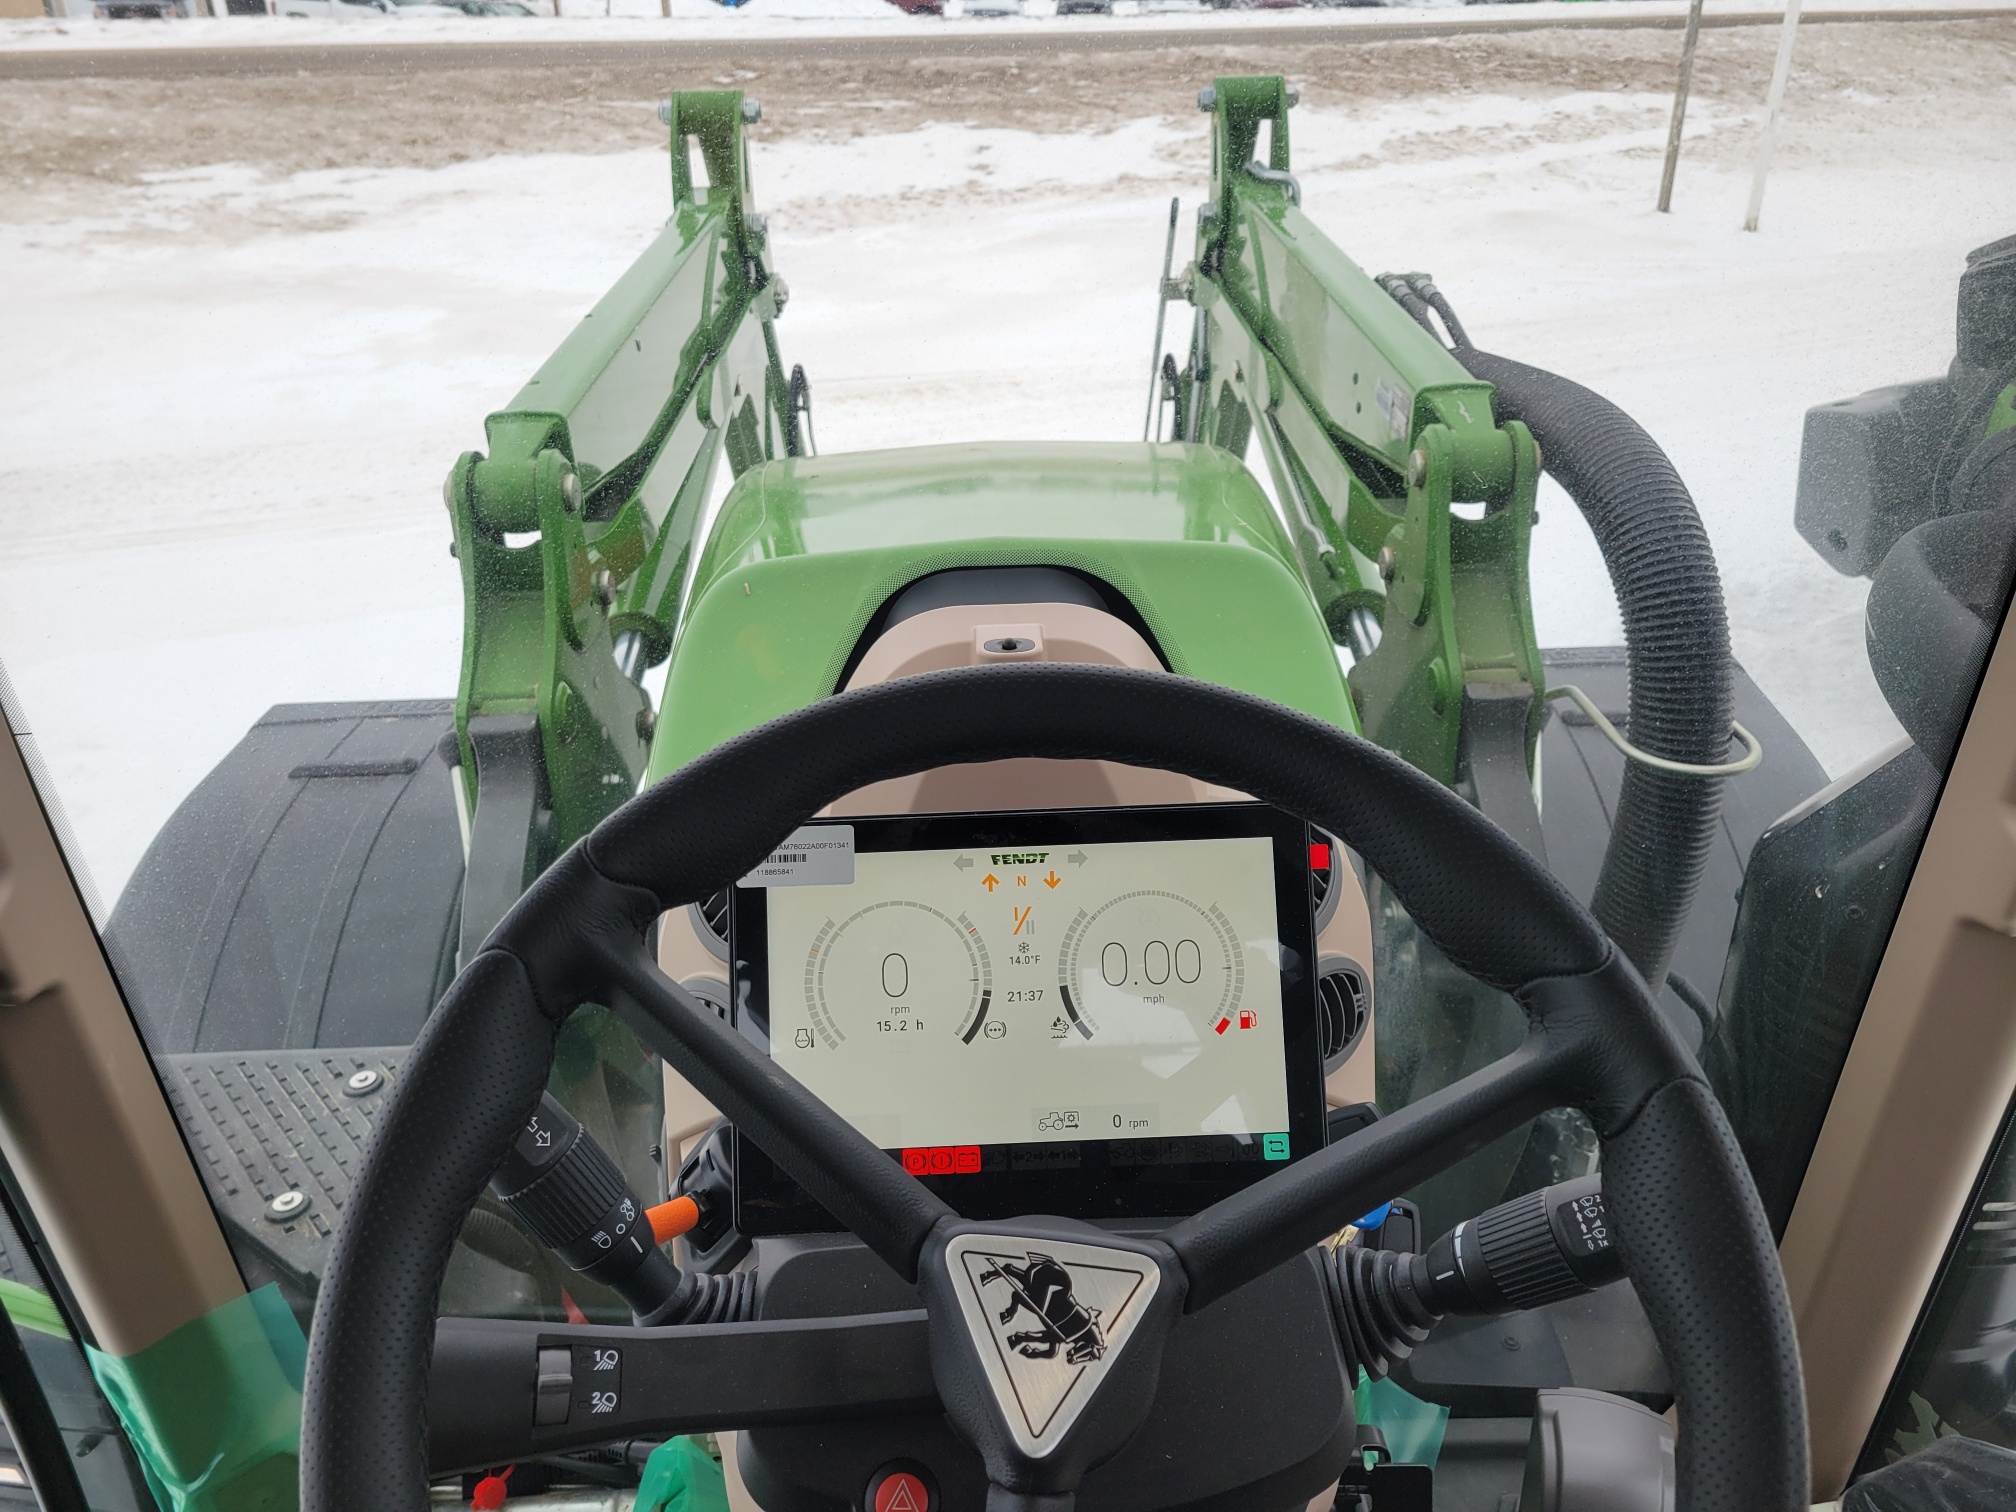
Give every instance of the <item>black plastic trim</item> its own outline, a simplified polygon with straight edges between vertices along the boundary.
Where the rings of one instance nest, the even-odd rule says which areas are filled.
[[[90,1512],[71,1454],[11,1316],[0,1307],[0,1410],[41,1512]]]
[[[427,1395],[430,1474],[437,1476],[625,1438],[646,1438],[939,1409],[929,1358],[924,1311],[853,1317],[690,1325],[670,1328],[570,1327],[516,1320],[445,1318],[437,1323]],[[565,1424],[536,1428],[533,1418],[537,1357],[540,1347],[618,1351],[619,1405],[604,1414],[573,1411]]]

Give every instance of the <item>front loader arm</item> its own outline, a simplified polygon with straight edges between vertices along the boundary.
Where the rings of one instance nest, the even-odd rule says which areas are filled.
[[[1530,433],[1520,423],[1494,424],[1490,386],[1475,380],[1302,212],[1288,145],[1292,93],[1279,78],[1220,78],[1198,101],[1213,116],[1213,194],[1200,212],[1190,291],[1197,313],[1189,365],[1178,381],[1177,433],[1246,453],[1250,438],[1265,459],[1310,587],[1336,639],[1357,653],[1349,681],[1365,734],[1446,783],[1500,793],[1508,763],[1529,783],[1544,678],[1531,620],[1526,562],[1540,462]],[[1499,800],[1493,816],[1537,845],[1537,816],[1507,813]]]
[[[471,818],[463,934],[465,959],[543,866],[634,792],[647,758],[656,718],[638,676],[668,656],[703,515],[723,462],[737,475],[764,459],[800,452],[800,430],[772,328],[787,291],[768,263],[763,218],[754,212],[744,131],[759,113],[737,90],[678,93],[660,111],[671,133],[673,213],[663,232],[533,376],[507,408],[486,420],[488,452],[463,454],[445,486],[465,595],[464,644],[456,705],[460,795]],[[696,185],[696,151],[706,180]]]

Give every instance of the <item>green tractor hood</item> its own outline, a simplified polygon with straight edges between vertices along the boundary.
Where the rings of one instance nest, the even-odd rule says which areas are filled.
[[[1235,457],[1214,447],[1194,444],[981,443],[776,460],[748,470],[727,494],[692,583],[689,609],[673,651],[647,778],[659,777],[722,741],[834,692],[859,640],[891,597],[924,575],[959,567],[1047,564],[1098,578],[1133,606],[1172,671],[1262,695],[1354,731],[1358,728],[1334,647],[1269,500]]]

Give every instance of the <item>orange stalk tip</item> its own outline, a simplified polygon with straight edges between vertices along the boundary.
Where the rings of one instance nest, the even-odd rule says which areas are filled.
[[[700,1214],[697,1202],[690,1196],[680,1196],[648,1209],[646,1214],[651,1226],[655,1243],[662,1245],[694,1228],[699,1222]]]

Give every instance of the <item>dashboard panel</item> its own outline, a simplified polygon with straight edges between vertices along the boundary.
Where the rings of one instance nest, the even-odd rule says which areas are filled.
[[[1256,802],[826,820],[804,825],[733,891],[729,916],[735,1022],[783,1067],[969,1218],[1040,1212],[1076,1217],[1175,1216],[1194,1211],[1322,1147],[1324,1100],[1313,970],[1310,833],[1303,822]],[[737,1226],[750,1235],[825,1230],[832,1221],[749,1141],[737,1136]]]

